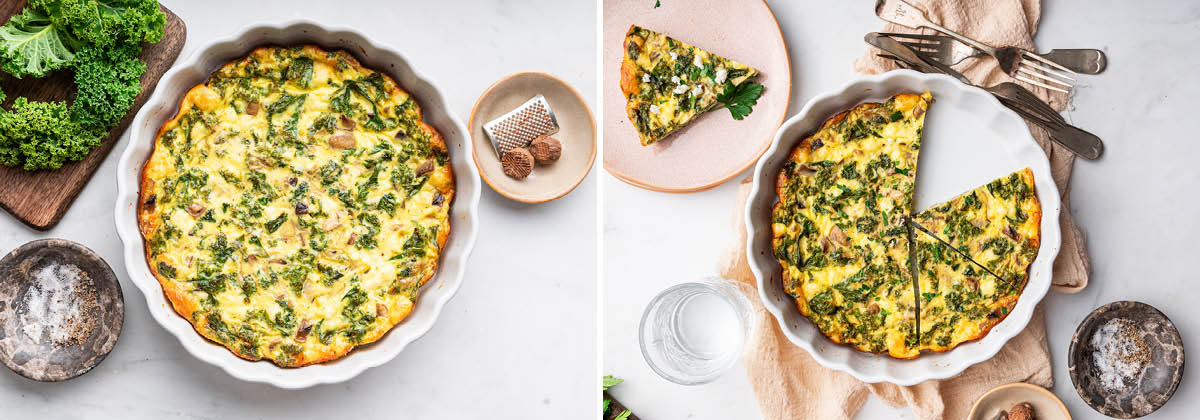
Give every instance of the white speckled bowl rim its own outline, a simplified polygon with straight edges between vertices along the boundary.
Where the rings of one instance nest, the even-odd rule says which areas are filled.
[[[447,106],[441,92],[431,78],[416,71],[397,49],[348,28],[328,27],[309,20],[294,20],[281,23],[254,25],[233,36],[215,40],[199,48],[165,74],[149,100],[136,116],[131,126],[131,138],[118,163],[115,220],[118,233],[124,245],[125,266],[130,278],[145,297],[152,317],[176,337],[188,352],[242,380],[267,383],[282,388],[297,388],[347,381],[369,368],[391,361],[409,344],[430,330],[441,311],[461,285],[469,254],[476,240],[479,222],[477,212],[481,189],[478,171],[471,157],[470,144],[464,124]],[[451,234],[443,251],[438,272],[423,288],[412,313],[377,342],[360,347],[339,360],[297,368],[281,368],[267,361],[254,362],[238,358],[222,346],[206,340],[194,330],[193,326],[173,310],[147,266],[142,238],[137,226],[136,209],[141,169],[152,148],[154,138],[161,125],[176,113],[179,101],[188,89],[206,80],[212,71],[262,45],[289,45],[311,43],[331,49],[344,49],[352,53],[367,67],[381,71],[393,77],[422,107],[425,120],[437,129],[445,138],[456,180],[456,194],[450,211]]]
[[[1059,218],[1061,203],[1045,154],[1032,137],[1024,121],[985,90],[965,85],[947,76],[900,70],[878,75],[860,77],[852,80],[839,89],[819,95],[808,101],[801,111],[782,125],[770,147],[754,168],[753,183],[746,206],[747,252],[751,269],[756,278],[760,297],[788,339],[811,354],[821,366],[848,373],[865,383],[889,382],[900,385],[913,385],[927,380],[948,378],[975,364],[992,358],[1005,343],[1026,327],[1036,307],[1050,288],[1053,264],[1061,245]],[[799,313],[793,298],[784,292],[780,282],[780,268],[771,248],[771,209],[776,201],[775,176],[794,147],[803,137],[812,133],[829,117],[863,102],[880,101],[897,93],[932,91],[937,107],[962,106],[990,124],[980,130],[997,130],[1005,143],[1003,147],[1016,160],[1032,169],[1042,210],[1040,250],[1030,269],[1030,278],[1013,312],[980,340],[964,343],[950,351],[942,353],[925,353],[916,359],[904,360],[861,352],[832,342]],[[934,164],[923,160],[918,164],[924,167]]]

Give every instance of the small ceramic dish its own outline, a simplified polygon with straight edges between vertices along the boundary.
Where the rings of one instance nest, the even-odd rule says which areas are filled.
[[[177,337],[186,351],[242,380],[267,383],[284,388],[302,388],[320,384],[346,381],[367,369],[388,362],[432,328],[442,310],[462,284],[467,261],[476,239],[479,224],[477,214],[482,188],[474,162],[469,157],[470,148],[464,124],[446,105],[443,94],[430,78],[417,70],[412,62],[399,53],[400,49],[372,39],[354,29],[327,27],[304,19],[278,23],[253,25],[236,34],[201,45],[187,58],[178,62],[163,77],[148,101],[138,113],[130,126],[130,138],[118,163],[116,174],[118,187],[114,215],[117,232],[123,243],[125,267],[131,280],[143,294],[152,317],[167,330]],[[187,90],[208,78],[213,70],[261,45],[292,45],[313,43],[327,49],[341,49],[349,52],[368,68],[385,72],[414,97],[421,106],[425,122],[436,128],[444,136],[455,178],[456,193],[450,209],[451,234],[443,249],[438,271],[422,289],[410,316],[390,330],[383,338],[368,346],[364,346],[334,361],[297,368],[281,368],[269,362],[245,360],[198,334],[189,322],[174,311],[146,262],[146,253],[136,214],[141,170],[152,148],[157,130],[176,113],[180,99]]]
[[[81,244],[61,239],[43,239],[26,243],[0,259],[0,361],[21,376],[38,381],[62,381],[82,375],[103,361],[115,345],[123,326],[124,306],[122,290],[111,268],[98,254]]]
[[[493,84],[478,99],[471,112],[469,126],[474,160],[484,181],[500,194],[511,199],[527,203],[541,203],[557,199],[572,191],[585,179],[593,165],[596,155],[597,129],[595,120],[586,102],[577,91],[561,79],[545,73],[525,72],[510,75]],[[558,132],[551,135],[562,143],[562,154],[558,161],[544,165],[537,165],[529,176],[518,180],[504,174],[497,154],[491,140],[483,131],[484,124],[517,108],[538,94],[544,95],[555,115],[560,128]]]
[[[1179,385],[1184,371],[1185,354],[1182,339],[1174,324],[1162,313],[1148,304],[1132,301],[1116,301],[1096,309],[1083,320],[1072,338],[1068,354],[1068,369],[1073,384],[1082,399],[1092,408],[1105,415],[1117,418],[1138,418],[1154,412],[1170,399]],[[1097,354],[1106,350],[1098,347],[1106,347],[1110,349],[1129,348],[1146,356],[1141,363],[1133,362],[1133,366],[1141,365],[1142,369],[1128,369],[1136,372],[1128,379],[1121,374],[1122,369],[1107,372],[1098,365]],[[1114,362],[1110,367],[1122,367],[1122,362]],[[1093,343],[1099,332],[1101,339]]]
[[[1033,408],[1034,418],[1041,420],[1070,420],[1072,417],[1062,401],[1055,395],[1045,388],[1027,383],[1018,382],[999,386],[983,394],[974,404],[968,417],[969,420],[993,420],[1001,411],[1010,412],[1012,407],[1018,403],[1025,402],[1029,403]]]

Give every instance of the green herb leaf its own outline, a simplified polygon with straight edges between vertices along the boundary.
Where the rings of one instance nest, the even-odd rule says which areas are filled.
[[[624,380],[619,378],[614,377],[610,375],[604,375],[602,387],[606,392],[610,388],[614,386],[624,382]]]
[[[745,82],[738,85],[727,84],[726,88],[722,94],[718,95],[716,99],[729,109],[734,120],[741,120],[752,112],[752,107],[757,104],[757,100],[762,94],[764,89],[763,85],[753,82]]]

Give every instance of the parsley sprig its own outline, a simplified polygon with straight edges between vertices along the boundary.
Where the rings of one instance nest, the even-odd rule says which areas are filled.
[[[610,375],[605,375],[603,379],[602,390],[606,391],[610,388],[625,381],[619,378],[616,378]],[[632,411],[628,409],[625,409],[614,417],[612,417],[612,420],[627,420],[632,415]],[[606,398],[602,400],[602,416],[608,415],[609,408],[611,400]]]
[[[717,101],[723,104],[728,109],[735,120],[742,120],[752,112],[752,107],[757,104],[757,100],[763,94],[764,86],[758,83],[748,81],[737,85],[733,85],[728,81],[723,93],[716,96]]]

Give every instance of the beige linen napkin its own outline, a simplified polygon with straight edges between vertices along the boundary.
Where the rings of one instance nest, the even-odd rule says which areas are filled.
[[[1026,329],[1008,342],[995,357],[966,369],[963,373],[945,380],[931,380],[915,386],[905,387],[889,384],[866,384],[845,373],[833,371],[820,365],[804,350],[794,345],[784,336],[775,320],[757,298],[756,281],[749,267],[745,252],[744,204],[751,185],[748,178],[742,182],[733,212],[736,241],[727,250],[718,270],[726,280],[737,282],[754,306],[752,324],[756,326],[742,358],[765,420],[820,420],[849,419],[859,410],[869,394],[874,394],[891,407],[910,406],[919,419],[961,419],[966,417],[975,399],[994,386],[1014,382],[1026,382],[1046,387],[1053,385],[1043,311],[1038,308]]]
[[[986,44],[994,46],[1014,46],[1035,50],[1033,39],[1040,16],[1040,0],[906,0],[921,10],[934,22]],[[1075,223],[1070,211],[1069,195],[1070,187],[1069,183],[1074,160],[1073,154],[1050,139],[1043,129],[1030,125],[1032,134],[1045,151],[1051,163],[1052,176],[1058,187],[1062,204],[1059,220],[1062,232],[1062,245],[1053,270],[1053,290],[1068,293],[1078,292],[1087,285],[1091,269],[1083,234]],[[1007,81],[1018,82],[1048,102],[1055,109],[1060,111],[1066,108],[1070,99],[1067,95],[1017,81],[1000,70],[995,60],[987,56],[965,60],[953,67],[977,85],[990,86]],[[899,68],[893,61],[877,57],[879,51],[869,47],[864,55],[854,62],[854,71],[865,74],[876,74]],[[910,29],[887,22],[881,32],[915,32]],[[933,30],[923,29],[921,33],[936,34]]]

